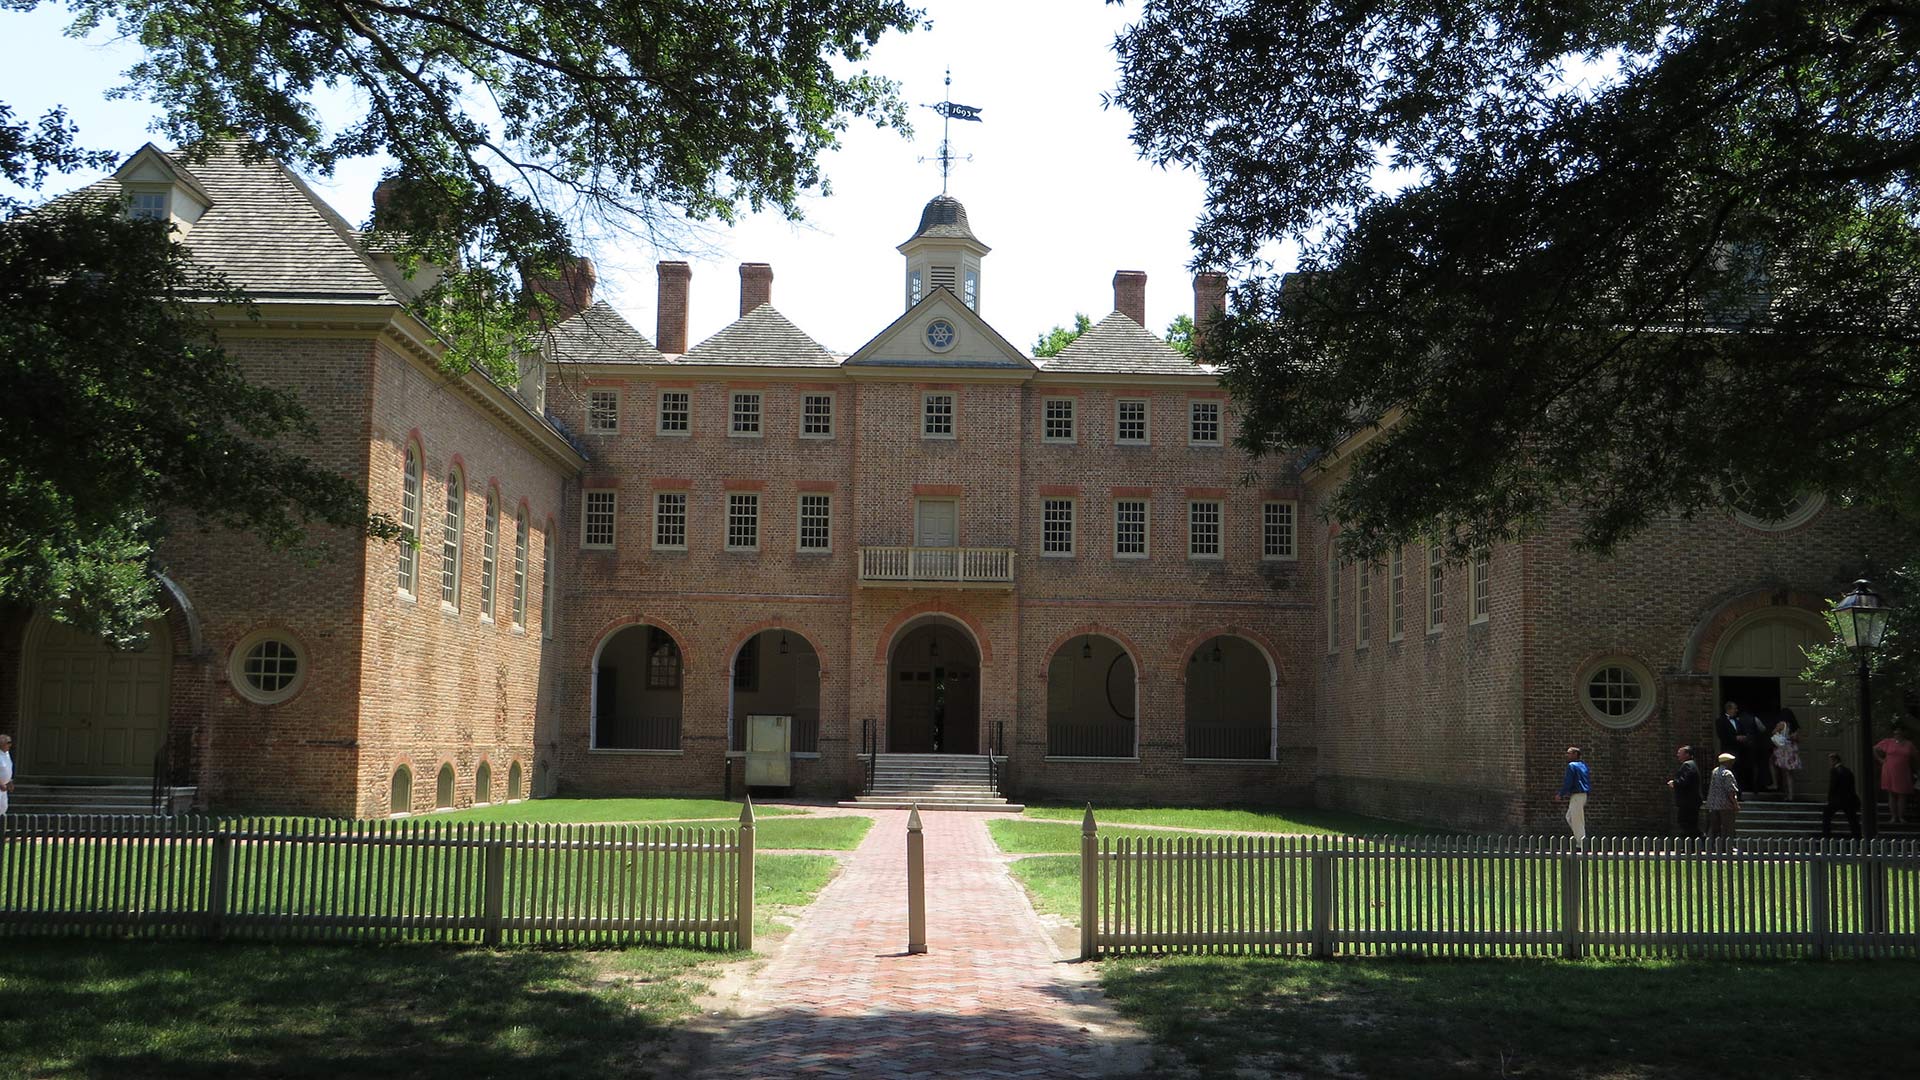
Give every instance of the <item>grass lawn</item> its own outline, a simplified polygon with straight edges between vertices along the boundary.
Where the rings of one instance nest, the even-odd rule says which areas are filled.
[[[849,851],[857,847],[873,825],[873,819],[859,816],[799,817],[756,822],[755,836],[756,850],[826,850]]]
[[[1080,871],[1079,856],[1043,856],[1018,860],[1010,865],[1010,873],[1027,890],[1036,909],[1043,914],[1059,915],[1078,923],[1079,907]]]
[[[676,798],[547,798],[397,819],[412,824],[439,822],[508,822],[553,823],[641,822],[708,819],[738,821],[743,803],[716,799]],[[755,806],[756,819],[802,813],[791,808]]]
[[[393,1077],[407,1080],[648,1076],[672,1026],[693,1012],[693,999],[726,954],[647,948],[603,952],[491,951],[414,946],[353,947],[12,939],[0,956],[0,1075],[27,1077],[243,1078]]]
[[[1103,834],[1109,833],[1108,825],[1151,825],[1193,829],[1312,834],[1331,833],[1357,835],[1392,834],[1432,834],[1442,830],[1344,812],[1302,808],[1246,808],[1129,806],[1103,807],[1096,805],[1093,811]],[[1081,823],[1086,805],[1027,806],[1025,817]]]
[[[988,830],[1000,850],[1008,854],[1062,854],[1079,852],[1082,837],[1081,828],[1064,826],[1050,821],[1031,821],[1018,818],[1002,817],[990,819],[987,823]],[[1118,828],[1102,828],[1099,835],[1104,838],[1137,837],[1150,836],[1159,839],[1202,835],[1176,833],[1167,831]]]
[[[1887,1011],[1920,996],[1920,963],[1764,963],[1653,961],[1332,961],[1184,956],[1102,960],[1098,969],[1108,1000],[1156,1039],[1156,1074],[1197,1078],[1279,1075],[1311,1077],[1564,1077],[1692,1080],[1706,1076],[1851,1077],[1901,1075],[1912,1052],[1912,1030]]]

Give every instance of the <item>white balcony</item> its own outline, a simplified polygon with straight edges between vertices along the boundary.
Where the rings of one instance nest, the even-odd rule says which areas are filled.
[[[860,551],[860,584],[869,587],[904,588],[1012,588],[1014,580],[1015,552],[1009,548],[933,547],[862,547]]]

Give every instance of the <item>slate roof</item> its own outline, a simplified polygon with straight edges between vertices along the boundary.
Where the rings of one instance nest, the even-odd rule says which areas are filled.
[[[582,363],[617,363],[662,364],[669,362],[663,354],[603,299],[553,328],[548,338],[552,357],[558,361]]]
[[[769,304],[762,304],[693,348],[680,359],[682,363],[834,367],[841,359],[806,335]]]
[[[1038,361],[1042,370],[1052,372],[1176,375],[1212,378],[1217,372],[1212,366],[1196,364],[1127,316],[1116,311],[1096,324],[1053,357]]]
[[[935,197],[926,204],[918,227],[909,241],[923,237],[957,239],[965,239],[986,246],[971,232],[965,208],[958,200],[944,194]]]

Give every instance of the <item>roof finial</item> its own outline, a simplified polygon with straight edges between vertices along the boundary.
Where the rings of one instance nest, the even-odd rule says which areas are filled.
[[[951,99],[951,71],[949,67],[945,77],[946,94],[943,103],[924,106],[943,116],[943,135],[937,155],[932,160],[939,161],[942,178],[942,195],[947,195],[950,170],[955,161],[972,161],[972,155],[957,155],[953,153],[950,140],[950,123],[955,119],[983,123],[979,107],[953,103]],[[924,157],[917,160],[923,162],[930,160]]]

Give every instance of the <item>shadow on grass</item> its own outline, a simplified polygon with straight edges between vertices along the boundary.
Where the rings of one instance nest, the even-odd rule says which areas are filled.
[[[1111,959],[1100,962],[1101,986],[1116,1007],[1155,1038],[1158,1069],[1199,1077],[1262,1075],[1349,1076],[1698,1078],[1702,1076],[1851,1077],[1894,1075],[1911,1050],[1911,1028],[1890,1019],[1886,1004],[1911,1002],[1920,991],[1920,964],[1702,961],[1368,960],[1327,961],[1185,956]]]
[[[674,1023],[691,1012],[704,968],[726,957],[664,948],[595,953],[458,950],[422,946],[356,947],[12,940],[0,952],[0,1016],[0,1075],[102,1077],[294,1077],[521,1078],[646,1075],[643,1067]]]

